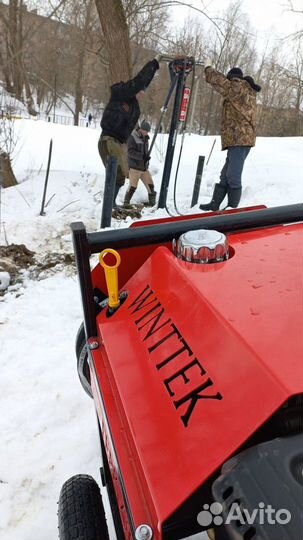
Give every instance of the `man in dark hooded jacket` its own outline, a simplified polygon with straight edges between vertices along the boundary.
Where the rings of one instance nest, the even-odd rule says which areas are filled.
[[[206,80],[214,89],[224,97],[223,101],[221,123],[221,134],[222,150],[227,149],[227,157],[220,175],[220,183],[216,183],[211,201],[206,204],[201,204],[200,209],[205,211],[210,210],[214,211],[218,210],[226,195],[228,196],[228,206],[236,208],[240,202],[242,190],[241,177],[245,160],[256,141],[256,116],[257,110],[256,97],[261,87],[255,83],[252,77],[248,76],[244,77],[241,69],[237,67],[232,68],[226,76],[216,70],[206,63],[205,74]]]
[[[111,86],[111,92],[110,99],[105,108],[101,121],[102,132],[98,144],[99,153],[105,167],[107,163],[109,156],[117,157],[118,162],[118,166],[114,198],[115,202],[120,187],[124,185],[125,179],[128,175],[127,150],[126,142],[137,124],[140,114],[139,99],[144,95],[144,91],[148,86],[159,68],[159,64],[157,58],[147,63],[134,78],[126,82],[120,82]]]

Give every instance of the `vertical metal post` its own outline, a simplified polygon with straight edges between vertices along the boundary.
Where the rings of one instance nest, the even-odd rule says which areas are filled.
[[[211,151],[210,151],[206,164],[207,166],[208,164],[213,151],[216,141],[216,139],[214,139],[211,149]]]
[[[155,142],[160,129],[162,124],[162,120],[167,111],[170,99],[174,89],[177,81],[177,77],[174,77],[171,83],[171,85],[167,96],[163,106],[161,109],[161,114],[159,119],[158,124],[156,127],[152,141],[149,148],[148,155],[149,156],[150,156]]]
[[[166,156],[163,173],[159,198],[158,207],[163,209],[166,205],[166,202],[173,159],[175,148],[179,118],[179,114],[181,102],[183,94],[183,88],[184,84],[183,73],[180,73],[176,75],[178,78],[175,97],[170,130],[168,141]]]
[[[192,198],[191,204],[191,208],[197,204],[199,196],[201,182],[203,171],[205,159],[205,156],[199,156],[198,161],[195,180]]]
[[[51,138],[50,142],[48,160],[46,174],[44,186],[44,188],[42,200],[40,214],[40,216],[44,216],[45,214],[44,210],[46,194],[47,189],[48,181],[50,166],[51,161],[52,151],[53,140]]]
[[[90,254],[90,250],[85,227],[82,222],[76,222],[71,224],[73,239],[73,243],[75,255],[81,294],[84,318],[84,324],[87,339],[97,336],[96,317],[93,295],[93,290],[89,260]]]
[[[102,211],[101,220],[101,228],[108,227],[111,225],[112,210],[114,201],[115,188],[116,182],[117,173],[118,161],[116,157],[110,156],[107,163],[104,190]]]

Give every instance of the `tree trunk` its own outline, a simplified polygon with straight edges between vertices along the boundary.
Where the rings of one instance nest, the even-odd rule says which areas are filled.
[[[11,56],[10,66],[14,88],[14,92],[15,96],[19,101],[23,101],[22,91],[23,87],[23,83],[22,72],[20,62],[20,52],[22,48],[22,0],[9,0],[9,30],[8,39],[9,59]]]
[[[81,48],[79,52],[77,70],[75,84],[75,106],[74,121],[74,125],[79,125],[79,116],[82,111],[83,93],[83,82],[85,59],[86,47],[89,34],[90,30],[90,26],[92,5],[92,0],[88,4],[88,6],[85,15],[85,20],[83,30],[82,29],[83,40],[81,44]]]
[[[214,97],[214,91],[212,87],[210,93],[210,98],[208,108],[204,133],[205,136],[209,134],[210,127],[211,121],[211,117],[213,105]]]
[[[25,86],[26,100],[27,109],[30,115],[37,116],[37,111],[36,111],[33,97],[30,84],[25,70],[23,66],[24,86]]]
[[[295,132],[296,137],[301,135],[301,123],[300,119],[301,115],[301,109],[300,109],[302,97],[302,90],[301,81],[298,81],[297,93],[296,100],[296,108],[295,106],[296,113]]]
[[[95,0],[95,2],[99,17],[107,48],[109,60],[109,71],[110,85],[120,81],[128,81],[132,76],[132,72],[131,55],[129,35],[125,14],[121,0]]]
[[[4,188],[10,187],[18,184],[13,171],[10,158],[10,156],[5,152],[1,152],[0,150],[0,185]]]
[[[3,72],[4,79],[5,83],[5,86],[4,86],[6,90],[9,94],[13,94],[14,89],[11,81],[10,74],[6,60],[7,59],[4,59],[1,50],[0,52],[0,63],[1,69]]]

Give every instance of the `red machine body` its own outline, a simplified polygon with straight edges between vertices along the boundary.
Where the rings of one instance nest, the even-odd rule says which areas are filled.
[[[153,529],[155,539],[167,538],[165,526],[176,512],[180,511],[208,479],[263,426],[288,399],[303,392],[303,341],[302,336],[303,302],[302,270],[303,266],[303,223],[229,234],[230,259],[216,264],[199,265],[186,262],[173,255],[170,244],[133,248],[120,251],[123,265],[121,291],[127,291],[127,298],[111,317],[104,309],[97,317],[99,348],[91,352],[90,364],[92,388],[126,539],[133,539],[133,532],[139,524],[148,523]],[[93,285],[103,290],[103,272],[99,265],[93,270]]]
[[[119,287],[122,288],[154,251],[156,247],[165,245],[170,250],[172,250],[172,242],[168,242],[164,244],[143,245],[132,248],[128,248],[118,249],[121,256],[121,263],[119,269]],[[101,266],[97,265],[92,272],[92,277],[93,285],[107,295],[107,288],[105,274]],[[134,229],[147,227],[155,225],[160,225],[172,223],[171,217],[165,217],[146,221],[142,220],[136,221],[131,224],[130,229]],[[201,214],[191,214],[193,215],[177,216],[174,217],[172,221],[181,223],[190,220],[194,222],[197,220],[201,220]],[[253,211],[267,208],[263,205],[257,205],[252,207],[242,208],[241,212]],[[233,209],[228,211],[229,216],[230,215],[239,213],[239,209]],[[207,217],[216,216],[218,212],[209,212]]]

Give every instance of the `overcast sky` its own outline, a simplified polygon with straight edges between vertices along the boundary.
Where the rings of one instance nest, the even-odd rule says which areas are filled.
[[[253,26],[259,34],[267,35],[279,34],[284,36],[297,30],[303,27],[303,14],[288,13],[286,10],[287,0],[242,0],[242,10],[247,13]],[[204,4],[208,15],[216,16],[219,12],[225,10],[228,4],[228,0],[183,0],[185,4],[194,6],[202,9]],[[183,19],[190,15],[196,18],[200,17],[203,21],[203,15],[186,7],[181,6],[177,6],[172,9],[172,15],[173,19],[176,24],[181,24]],[[297,9],[303,9],[303,0],[293,0],[293,6]]]

